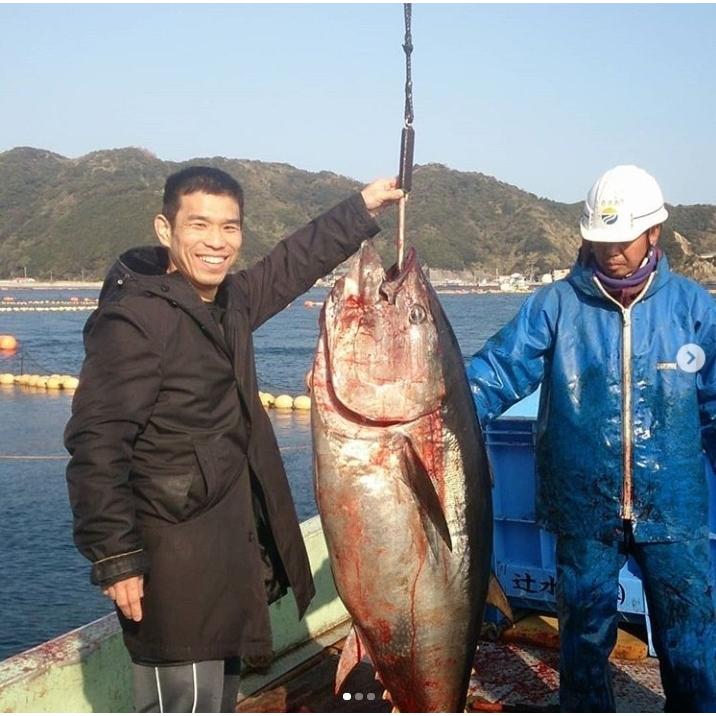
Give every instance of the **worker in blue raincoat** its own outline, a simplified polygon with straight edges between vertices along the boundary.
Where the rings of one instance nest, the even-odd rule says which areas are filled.
[[[641,568],[668,711],[716,711],[716,627],[709,548],[708,491],[703,457],[716,464],[716,306],[707,291],[691,280],[673,273],[656,243],[667,214],[661,190],[653,177],[635,166],[619,166],[605,173],[589,191],[579,225],[584,242],[578,261],[567,278],[546,286],[526,300],[516,317],[485,344],[468,365],[468,376],[481,422],[490,421],[542,384],[537,425],[538,516],[541,526],[557,534],[557,605],[560,629],[560,707],[566,711],[615,711],[608,657],[617,640],[618,572],[632,554]]]

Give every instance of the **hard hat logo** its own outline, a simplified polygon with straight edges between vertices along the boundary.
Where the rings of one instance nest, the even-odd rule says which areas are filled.
[[[619,216],[618,209],[613,206],[606,206],[601,208],[601,218],[604,224],[609,225],[615,224],[618,220]]]
[[[588,193],[580,223],[580,233],[586,241],[618,243],[632,241],[653,226],[663,223],[668,216],[661,190],[655,179],[644,170],[632,165],[621,165],[609,170],[598,179]]]

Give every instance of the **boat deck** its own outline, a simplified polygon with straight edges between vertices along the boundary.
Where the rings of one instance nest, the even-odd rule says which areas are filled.
[[[392,705],[382,698],[383,688],[374,678],[374,671],[370,663],[364,661],[351,673],[344,685],[344,693],[352,695],[350,699],[333,693],[333,683],[344,639],[300,665],[257,694],[240,702],[236,712],[325,712],[334,713],[391,712]]]
[[[476,712],[558,712],[558,651],[554,648],[523,643],[481,641],[475,656],[475,672],[471,679],[466,710]],[[350,676],[341,695],[333,695],[333,680],[343,641],[323,651],[252,696],[240,702],[237,712],[281,712],[378,713],[391,711],[391,704],[382,698],[383,688],[375,679],[371,665],[364,661]],[[611,659],[617,708],[621,712],[663,712],[664,704],[657,659],[646,657],[639,659]]]

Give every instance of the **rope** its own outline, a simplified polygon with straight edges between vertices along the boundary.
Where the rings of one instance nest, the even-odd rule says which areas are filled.
[[[61,455],[16,455],[0,454],[0,460],[20,460],[24,461],[29,460],[59,460],[68,461],[70,458],[69,454]],[[299,446],[288,446],[279,448],[280,452],[311,451],[311,445],[309,444]]]
[[[404,257],[405,235],[405,211],[406,197],[404,196],[399,200],[398,211],[398,224],[397,247],[397,262],[398,270],[401,271],[402,269]]]
[[[34,367],[40,370],[36,371],[43,374],[53,374],[57,371],[46,366],[35,358],[24,346],[18,353],[10,357],[0,361],[0,372],[10,372],[19,374],[28,373],[27,367]],[[5,370],[11,367],[15,370]]]
[[[0,460],[69,460],[69,455],[0,455]]]

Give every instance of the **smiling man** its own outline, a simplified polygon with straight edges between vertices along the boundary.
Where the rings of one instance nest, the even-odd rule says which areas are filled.
[[[716,633],[708,521],[708,493],[703,460],[716,464],[716,308],[712,296],[695,282],[672,272],[657,243],[667,212],[660,187],[652,176],[634,165],[620,165],[603,174],[588,193],[579,227],[585,244],[569,276],[529,296],[514,319],[486,343],[467,368],[480,420],[491,420],[542,384],[536,434],[538,485],[537,512],[540,525],[557,534],[557,606],[560,634],[560,706],[563,711],[600,712],[616,710],[608,659],[617,638],[618,573],[631,554],[641,569],[668,711],[716,711]]]
[[[155,219],[154,226],[159,242],[169,250],[168,272],[179,271],[193,286],[204,301],[213,301],[220,286],[238,255],[242,242],[243,193],[237,184],[231,194],[210,194],[200,188],[206,183],[203,175],[192,169],[172,176],[167,180],[163,210]],[[198,186],[197,191],[182,192],[182,182],[184,190]]]
[[[163,208],[153,224],[161,246],[136,248],[123,254],[108,273],[98,303],[84,330],[86,355],[64,440],[72,457],[67,469],[76,545],[92,563],[91,578],[114,601],[132,660],[136,711],[201,712],[233,711],[238,689],[238,657],[264,657],[272,647],[267,605],[291,588],[302,616],[315,591],[288,484],[270,421],[259,399],[251,333],[358,249],[362,241],[380,231],[371,216],[403,195],[392,180],[376,181],[278,244],[266,257],[248,269],[228,274],[241,249],[244,199],[240,185],[226,173],[211,167],[189,167],[166,179]]]

